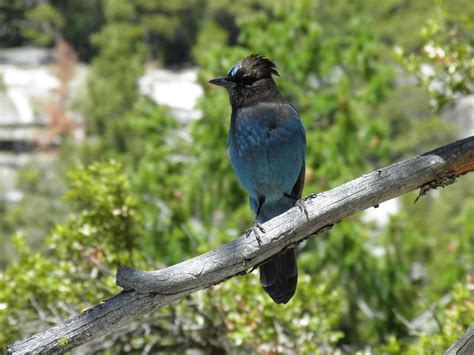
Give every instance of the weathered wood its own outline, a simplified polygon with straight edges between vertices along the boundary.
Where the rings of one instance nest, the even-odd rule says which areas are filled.
[[[474,354],[474,324],[473,322],[463,335],[452,345],[449,348],[444,354],[447,355],[470,355]]]
[[[117,284],[127,290],[98,305],[66,322],[8,347],[8,351],[13,354],[65,352],[126,324],[133,319],[199,290],[221,282],[230,277],[243,273],[283,250],[359,211],[366,209],[413,190],[420,188],[420,194],[424,194],[426,190],[453,183],[458,176],[474,170],[474,137],[469,137],[408,160],[385,167],[316,196],[310,196],[305,201],[308,217],[296,207],[264,224],[266,233],[261,235],[260,245],[252,235],[248,238],[244,235],[233,241],[205,254],[158,271],[142,271],[126,266],[120,267],[117,274]]]

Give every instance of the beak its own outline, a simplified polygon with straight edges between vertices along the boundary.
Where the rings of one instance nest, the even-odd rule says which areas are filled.
[[[224,77],[220,77],[222,78],[217,78],[210,80],[209,79],[209,83],[217,86],[220,86],[228,88],[232,87],[236,84]]]

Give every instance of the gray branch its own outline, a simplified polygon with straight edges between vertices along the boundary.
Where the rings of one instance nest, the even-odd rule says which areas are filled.
[[[344,184],[329,191],[307,197],[305,203],[308,214],[302,213],[298,208],[294,208],[264,224],[266,233],[262,235],[260,245],[252,234],[249,238],[244,235],[231,242],[200,256],[158,271],[142,271],[126,266],[119,267],[117,274],[117,284],[126,290],[64,323],[7,347],[11,354],[65,352],[99,337],[105,335],[139,317],[199,290],[221,282],[231,277],[244,273],[250,268],[257,266],[272,256],[337,223],[341,220],[359,211],[378,205],[383,202],[419,188],[421,197],[427,190],[453,183],[458,176],[474,170],[474,136],[473,136],[410,159],[382,168]]]
[[[453,344],[450,347],[443,355],[470,355],[474,354],[474,324],[473,322],[463,335]]]

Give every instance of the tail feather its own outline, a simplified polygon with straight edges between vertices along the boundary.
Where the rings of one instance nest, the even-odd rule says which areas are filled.
[[[292,297],[295,293],[297,283],[298,275],[295,249],[291,248],[280,254],[274,256],[265,263],[260,266],[260,281],[265,292],[278,304],[286,304]]]

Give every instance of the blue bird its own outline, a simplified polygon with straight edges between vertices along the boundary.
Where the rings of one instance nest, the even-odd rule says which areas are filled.
[[[279,75],[275,64],[261,55],[253,54],[233,65],[227,76],[210,80],[211,84],[222,86],[228,90],[232,109],[228,145],[231,164],[241,184],[249,195],[250,207],[256,213],[256,218],[249,232],[253,232],[259,241],[259,231],[265,232],[261,224],[283,213],[297,204],[302,207],[301,198],[305,175],[306,133],[301,120],[295,109],[284,100],[273,79],[273,75]],[[295,293],[298,275],[295,251],[292,247],[273,257],[260,266],[260,281],[263,288],[277,304],[287,303]]]

